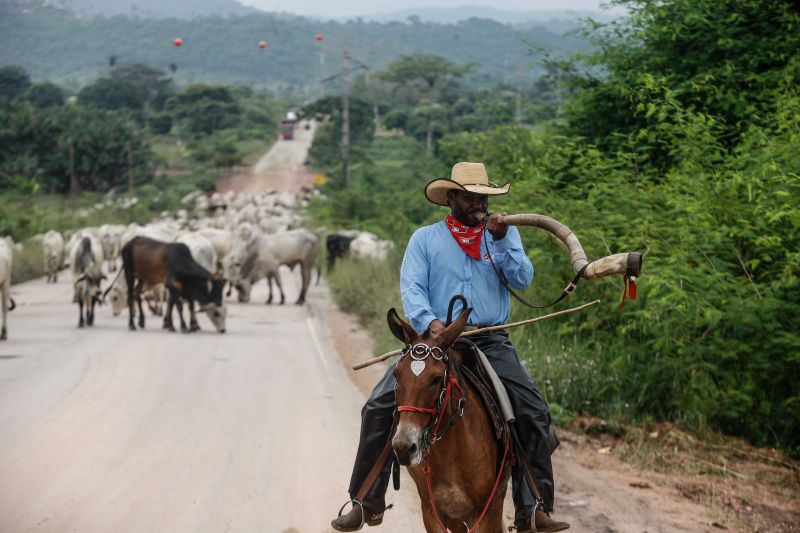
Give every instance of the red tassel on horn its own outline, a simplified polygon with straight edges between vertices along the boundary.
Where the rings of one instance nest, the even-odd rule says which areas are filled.
[[[624,288],[620,304],[620,308],[624,307],[625,302],[628,295],[631,300],[635,300],[637,288],[636,284],[635,277],[631,276],[623,276],[624,284]]]

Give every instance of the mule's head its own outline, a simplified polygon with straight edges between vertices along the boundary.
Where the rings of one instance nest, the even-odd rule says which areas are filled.
[[[387,317],[390,329],[406,346],[393,371],[397,381],[396,388],[396,403],[399,412],[397,428],[392,443],[400,464],[407,466],[418,466],[425,458],[432,434],[436,413],[448,407],[442,403],[447,381],[454,370],[449,349],[464,329],[471,309],[463,310],[459,317],[442,331],[433,336],[428,330],[420,336],[411,326],[400,318],[394,309],[390,310]]]

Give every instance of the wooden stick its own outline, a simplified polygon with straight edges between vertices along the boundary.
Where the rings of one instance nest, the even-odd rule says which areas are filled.
[[[523,326],[548,319],[580,311],[600,303],[600,300],[595,300],[577,307],[563,310],[553,313],[535,318],[512,323],[493,326],[462,332],[459,337],[465,337]],[[398,349],[362,362],[352,366],[353,370],[358,370],[379,362],[383,361],[402,352],[402,349]]]

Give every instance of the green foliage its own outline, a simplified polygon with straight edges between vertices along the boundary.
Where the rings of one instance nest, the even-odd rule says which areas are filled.
[[[15,65],[0,67],[0,100],[12,100],[22,96],[30,84],[30,77],[23,67]]]
[[[230,87],[197,84],[189,86],[167,101],[166,107],[177,119],[183,123],[184,129],[195,135],[206,135],[218,130],[235,126],[241,112]]]
[[[64,101],[64,92],[62,88],[55,84],[50,82],[43,82],[30,85],[26,91],[24,97],[25,100],[29,101],[38,108],[57,107],[63,105]]]
[[[118,64],[115,60],[115,65],[111,73],[111,79],[122,80],[134,88],[140,101],[157,111],[163,109],[166,99],[174,93],[171,79],[166,77],[163,71],[148,65],[140,63],[126,63]]]
[[[151,154],[136,123],[125,113],[100,110],[92,107],[72,106],[39,110],[27,103],[0,105],[0,124],[4,125],[0,133],[0,190],[7,188],[18,178],[37,181],[46,191],[63,192],[79,189],[104,190],[127,183],[129,163],[136,183],[148,179],[151,174]],[[72,175],[76,180],[71,183]]]
[[[85,87],[78,93],[77,97],[80,104],[106,110],[117,110],[121,109],[140,110],[144,104],[144,100],[137,90],[135,86],[123,79],[117,78],[99,78],[93,83]]]
[[[652,101],[653,89],[667,93],[684,109],[694,110],[722,124],[724,144],[729,147],[738,141],[739,135],[751,122],[759,122],[775,111],[776,96],[785,88],[795,83],[798,75],[796,52],[800,46],[800,15],[794,3],[783,0],[673,0],[659,3],[643,0],[619,1],[631,11],[631,17],[610,24],[593,33],[598,52],[585,58],[588,65],[603,67],[573,80],[580,90],[569,112],[571,130],[604,147],[617,147],[617,140],[664,122],[658,104]]]

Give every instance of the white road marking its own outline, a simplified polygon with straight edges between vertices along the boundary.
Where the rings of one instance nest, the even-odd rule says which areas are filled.
[[[327,378],[330,385],[333,385],[333,379],[332,381],[331,371],[314,328],[310,317],[307,317],[306,320],[313,342],[315,346],[317,355],[323,366],[325,370],[325,374]]]

